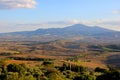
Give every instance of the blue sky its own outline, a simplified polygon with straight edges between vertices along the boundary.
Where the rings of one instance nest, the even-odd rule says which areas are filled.
[[[120,30],[120,0],[0,0],[0,32],[10,32],[17,31],[34,30],[40,28],[60,27],[64,27],[66,26],[81,23],[79,24],[94,25],[100,26],[102,27],[116,30]]]

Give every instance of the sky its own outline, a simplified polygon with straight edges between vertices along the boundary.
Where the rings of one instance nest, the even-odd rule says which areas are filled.
[[[105,28],[116,30],[120,31],[120,0],[0,0],[0,33],[9,32],[20,31],[24,31],[35,30],[41,28],[60,28],[76,24],[82,24],[92,26],[99,26]]]

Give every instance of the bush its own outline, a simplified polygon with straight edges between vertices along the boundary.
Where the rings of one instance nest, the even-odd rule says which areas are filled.
[[[95,77],[96,76],[88,75],[82,74],[84,75],[77,76],[72,80],[96,80]]]
[[[6,75],[6,80],[18,80],[18,76],[19,76],[17,72],[8,72],[7,77]]]
[[[54,62],[50,61],[45,61],[41,64],[48,67],[49,66],[53,67],[54,66]]]

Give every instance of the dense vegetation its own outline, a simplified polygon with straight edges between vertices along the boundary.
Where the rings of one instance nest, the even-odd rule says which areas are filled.
[[[55,67],[54,62],[50,61],[45,61],[39,66],[31,67],[33,66],[29,67],[31,66],[27,66],[24,64],[10,64],[6,65],[3,60],[2,62],[1,60],[0,65],[0,80],[120,80],[120,71],[110,67],[107,68],[109,69],[105,69],[97,67],[95,70],[92,70],[92,69],[81,66],[76,65],[74,64],[75,65],[68,63],[63,63],[63,65],[61,66],[56,66]]]

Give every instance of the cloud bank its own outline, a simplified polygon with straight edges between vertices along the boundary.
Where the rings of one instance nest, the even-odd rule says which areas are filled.
[[[120,31],[120,16],[110,19],[99,19],[91,21],[79,21],[79,23],[91,26],[97,26],[109,29],[113,30]]]
[[[12,9],[25,8],[35,8],[36,2],[35,0],[0,0],[0,9]]]
[[[113,12],[112,10],[112,14],[120,14],[120,10],[114,10]]]
[[[18,22],[20,23],[11,23],[1,22],[0,25],[0,33],[5,32],[9,32],[24,31],[29,31],[36,30],[40,28],[45,28],[43,29],[48,28],[61,28],[69,26],[76,24],[82,24],[90,26],[97,26],[113,30],[120,31],[120,16],[110,19],[98,19],[89,21],[79,20],[70,20],[66,21],[68,20],[64,21],[56,21],[44,22],[40,22],[26,23]]]
[[[69,21],[54,21],[44,22],[40,22],[26,23],[21,22],[17,23],[12,22],[14,23],[6,22],[0,22],[0,33],[9,32],[24,31],[29,31],[36,30],[40,28],[44,29],[49,28],[61,28],[75,24],[79,23],[76,21],[78,20],[71,20]]]

